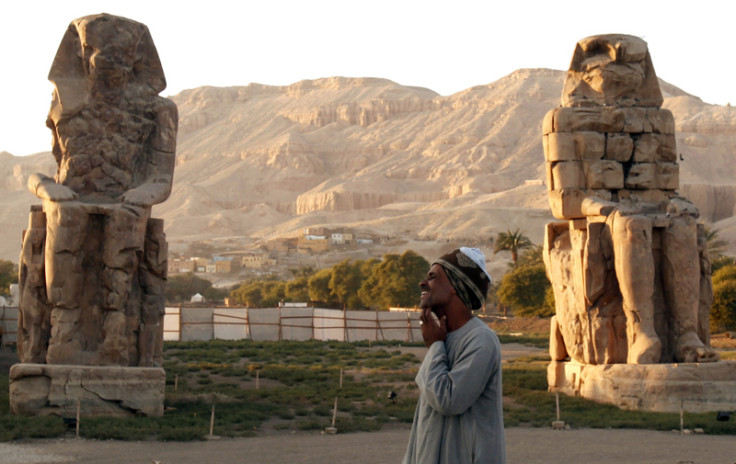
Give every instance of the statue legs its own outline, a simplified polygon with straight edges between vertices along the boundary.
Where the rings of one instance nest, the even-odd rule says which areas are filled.
[[[126,314],[126,307],[133,284],[133,279],[138,277],[138,263],[143,254],[144,243],[148,216],[147,211],[142,211],[137,215],[124,208],[116,207],[104,218],[105,240],[103,246],[103,272],[102,276],[104,320],[103,324],[104,338],[101,354],[110,364],[129,365],[129,349],[137,350],[136,346],[129,347],[128,335],[128,318]]]
[[[82,358],[84,342],[80,328],[81,302],[84,281],[82,248],[87,236],[87,229],[89,215],[79,202],[67,203],[45,202],[44,206],[47,222],[45,265],[46,288],[51,310],[51,332],[47,354],[47,364],[84,364],[86,360]]]
[[[47,218],[45,269],[47,293],[51,309],[51,334],[47,356],[48,364],[83,364],[128,365],[137,363],[137,344],[129,341],[129,320],[135,320],[132,329],[137,330],[139,308],[136,303],[133,309],[129,300],[138,299],[138,295],[130,295],[138,278],[138,266],[142,258],[149,210],[131,211],[120,205],[95,205],[73,202],[46,202],[44,208]],[[131,307],[130,315],[125,313]]]
[[[611,215],[615,268],[623,301],[623,308],[627,321],[627,329],[628,349],[627,362],[631,364],[648,364],[660,362],[662,344],[656,333],[654,325],[654,289],[655,265],[652,250],[652,219],[642,216],[624,216],[617,212]]]
[[[717,360],[717,355],[711,349],[707,348],[697,335],[701,271],[701,264],[698,249],[696,220],[689,216],[681,216],[672,219],[668,227],[664,230],[663,239],[662,275],[664,291],[667,303],[672,313],[675,348],[674,357],[677,362],[700,362]]]

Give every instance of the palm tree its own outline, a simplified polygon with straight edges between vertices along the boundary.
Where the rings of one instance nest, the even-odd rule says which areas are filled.
[[[724,240],[719,237],[719,230],[715,229],[705,226],[705,236],[707,243],[707,247],[708,253],[711,259],[716,259],[725,252],[728,242]]]
[[[516,266],[518,261],[518,253],[519,251],[533,246],[533,244],[518,228],[514,231],[508,230],[505,232],[500,232],[495,239],[494,248],[494,255],[500,251],[511,251],[511,256],[514,266]]]

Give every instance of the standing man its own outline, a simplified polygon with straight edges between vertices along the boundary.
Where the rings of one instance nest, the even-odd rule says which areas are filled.
[[[485,256],[479,249],[462,247],[443,256],[434,262],[424,280],[420,282],[422,311],[420,323],[424,340],[428,351],[415,379],[420,391],[409,442],[403,464],[461,464],[480,463],[505,464],[506,460],[502,404],[502,384],[500,344],[495,334],[488,326],[473,315],[472,310],[478,310],[483,306],[491,279],[485,267]]]

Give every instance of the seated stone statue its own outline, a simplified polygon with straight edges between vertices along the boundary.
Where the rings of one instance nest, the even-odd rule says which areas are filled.
[[[709,262],[702,225],[697,225],[698,209],[675,192],[679,185],[673,114],[660,108],[663,100],[645,41],[626,35],[602,35],[581,40],[576,47],[563,91],[562,107],[551,110],[544,121],[544,144],[550,205],[555,216],[568,222],[547,224],[544,259],[554,291],[557,311],[552,323],[551,346],[553,362],[569,358],[582,364],[686,362],[717,361],[717,356],[709,346],[708,316],[712,299]]]
[[[124,18],[103,14],[73,20],[63,38],[48,77],[56,87],[47,122],[53,133],[53,154],[59,167],[54,178],[35,173],[28,180],[28,188],[43,201],[43,210],[33,209],[21,256],[21,307],[19,342],[21,361],[60,364],[150,366],[160,363],[167,251],[162,221],[150,218],[151,206],[167,199],[172,187],[178,112],[173,101],[157,96],[165,87],[165,77],[147,26]]]

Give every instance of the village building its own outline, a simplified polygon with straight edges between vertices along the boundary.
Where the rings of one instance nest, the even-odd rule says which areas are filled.
[[[196,262],[192,260],[175,259],[168,260],[167,268],[168,274],[175,274],[180,273],[195,272],[196,266]]]

